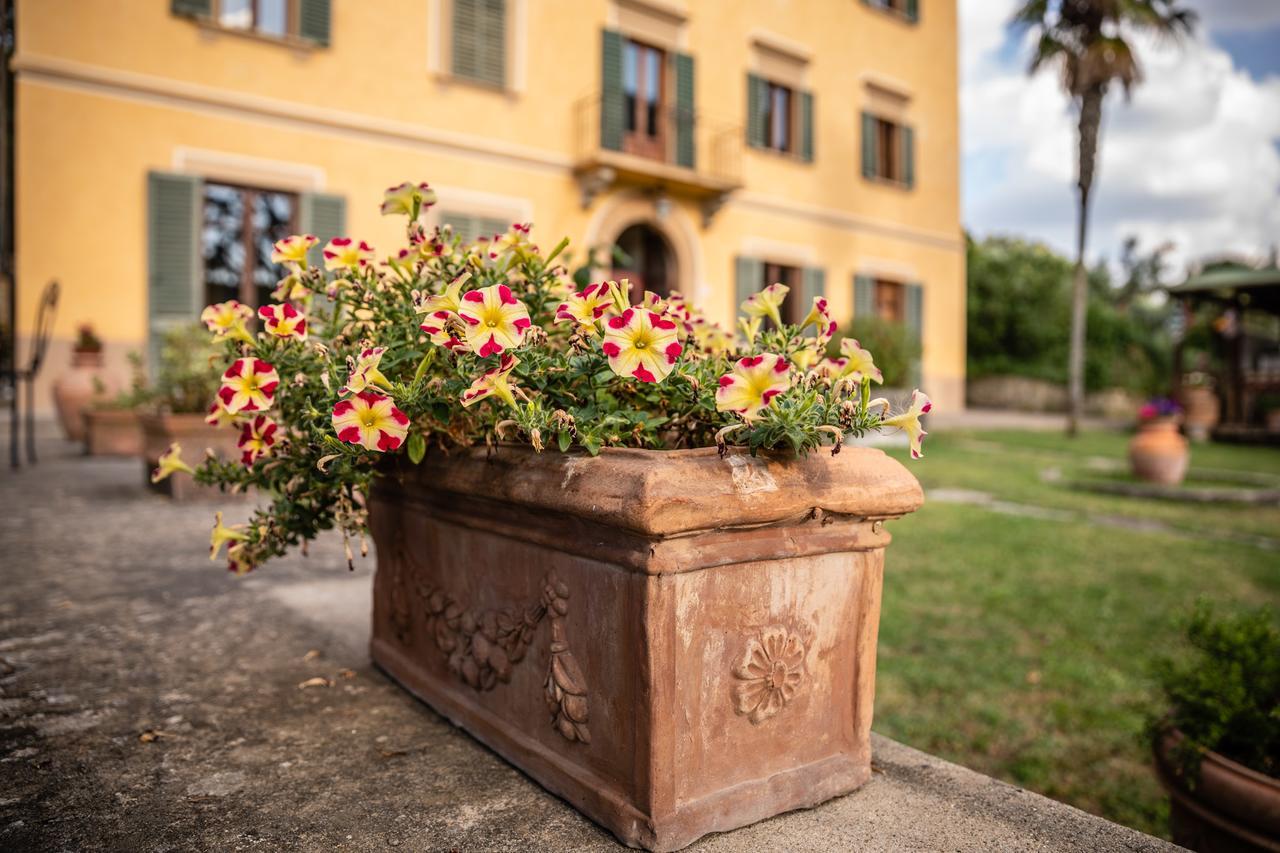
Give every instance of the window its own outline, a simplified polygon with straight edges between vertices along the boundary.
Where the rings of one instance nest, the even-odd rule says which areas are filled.
[[[776,283],[780,283],[790,288],[790,292],[782,307],[782,318],[785,323],[798,324],[808,312],[810,306],[806,304],[801,291],[803,286],[802,272],[800,268],[765,261],[762,265],[762,278],[757,289],[761,289]]]
[[[298,199],[291,193],[207,182],[203,189],[203,215],[201,231],[205,300],[209,304],[235,299],[255,309],[272,301],[270,295],[284,274],[283,268],[270,261],[273,243],[296,231]]]
[[[749,144],[754,147],[792,156],[805,162],[813,162],[814,149],[814,102],[812,93],[750,73],[748,79],[748,113],[747,132]]]
[[[919,0],[864,0],[866,5],[901,17],[913,23],[919,21]]]
[[[657,159],[665,159],[665,128],[666,124],[665,89],[665,55],[662,50],[627,38],[623,43],[624,148],[627,152]]]
[[[511,220],[489,216],[481,216],[455,211],[441,211],[440,216],[440,224],[450,226],[456,235],[460,236],[464,245],[471,243],[482,237],[491,239],[496,235],[505,234],[512,226]]]
[[[289,9],[289,0],[218,0],[216,6],[216,21],[226,28],[251,31],[271,37],[282,38],[291,33]]]
[[[862,167],[864,177],[897,183],[909,188],[914,185],[914,133],[911,127],[868,113],[863,113],[862,130],[863,134]]]
[[[766,82],[767,91],[766,102],[764,147],[783,152],[790,152],[792,148],[794,113],[792,107],[793,102],[792,91],[787,87],[771,82]]]
[[[905,290],[904,285],[898,282],[876,279],[874,283],[874,312],[876,317],[884,321],[901,324],[906,322]]]
[[[500,88],[506,87],[507,43],[506,0],[452,0],[452,36],[451,71],[456,77]]]

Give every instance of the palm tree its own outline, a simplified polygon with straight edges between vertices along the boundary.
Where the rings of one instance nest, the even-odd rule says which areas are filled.
[[[1112,84],[1119,83],[1128,97],[1132,87],[1141,81],[1141,69],[1135,52],[1127,39],[1142,30],[1166,37],[1178,37],[1191,31],[1196,20],[1194,12],[1175,6],[1176,0],[1025,0],[1010,22],[1014,28],[1030,27],[1039,34],[1028,73],[1033,74],[1045,67],[1058,67],[1063,87],[1078,108],[1078,196],[1076,258],[1073,283],[1069,365],[1069,398],[1068,435],[1077,434],[1084,401],[1083,373],[1088,289],[1085,250],[1089,203],[1094,174],[1104,98]]]

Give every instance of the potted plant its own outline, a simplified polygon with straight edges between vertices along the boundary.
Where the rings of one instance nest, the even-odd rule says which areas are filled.
[[[350,561],[370,531],[377,550],[371,655],[390,676],[629,844],[660,850],[851,791],[869,779],[876,640],[887,521],[910,513],[923,501],[919,485],[902,465],[875,449],[841,447],[845,437],[885,428],[905,429],[919,457],[929,399],[917,391],[905,412],[870,397],[877,371],[869,352],[848,341],[839,360],[820,355],[835,329],[821,297],[798,326],[780,320],[787,288],[776,284],[747,299],[738,340],[679,297],[633,292],[626,281],[572,286],[558,263],[567,240],[544,254],[530,242],[528,225],[463,246],[448,228],[425,231],[418,218],[433,199],[424,184],[389,189],[382,212],[408,215],[408,246],[381,262],[367,243],[342,237],[323,247],[323,271],[308,262],[311,235],[282,239],[272,257],[290,267],[278,304],[262,306],[257,335],[237,305],[214,306],[205,319],[230,359],[216,399],[239,428],[244,456],[236,461],[206,460],[194,471],[171,448],[155,473],[191,472],[199,483],[255,488],[272,499],[243,526],[215,521],[210,544],[240,574],[332,527],[342,532]]]
[[[1201,371],[1192,371],[1184,376],[1179,395],[1180,402],[1185,412],[1185,427],[1189,438],[1198,441],[1205,441],[1219,421],[1221,407],[1220,400],[1214,389],[1212,378],[1208,373]]]
[[[221,362],[221,348],[211,347],[204,323],[174,327],[167,331],[162,340],[154,381],[149,386],[147,404],[139,413],[143,442],[142,456],[145,474],[153,489],[178,501],[221,494],[217,489],[200,485],[187,478],[168,478],[152,482],[150,475],[157,467],[161,457],[174,442],[183,447],[183,459],[193,466],[207,453],[223,459],[236,459],[242,455],[237,446],[238,434],[223,428],[229,417],[213,399],[219,387],[219,375],[226,365]]]
[[[1150,725],[1157,773],[1171,796],[1171,826],[1175,842],[1198,851],[1259,851],[1280,849],[1280,617],[1273,608],[1226,617],[1216,617],[1211,609],[1202,605],[1188,622],[1186,634],[1190,653],[1164,662],[1159,673],[1166,712]]]
[[[53,386],[53,396],[59,421],[67,438],[73,441],[82,441],[85,435],[84,412],[94,398],[100,395],[99,388],[104,386],[102,372],[103,365],[102,344],[90,324],[82,324],[78,328],[72,354],[71,368],[59,375]]]
[[[1140,479],[1169,486],[1179,485],[1185,477],[1189,461],[1188,441],[1178,432],[1182,408],[1169,398],[1155,398],[1139,408],[1137,432],[1129,443],[1129,457],[1133,474]]]
[[[133,376],[130,388],[108,398],[106,386],[100,381],[95,382],[95,398],[84,411],[85,437],[85,452],[92,456],[138,456],[142,449],[142,437],[138,409],[149,397],[140,354],[129,353]]]

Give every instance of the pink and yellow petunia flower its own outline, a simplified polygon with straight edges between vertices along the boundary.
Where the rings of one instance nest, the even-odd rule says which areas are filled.
[[[816,343],[819,348],[823,348],[831,339],[836,331],[837,325],[831,318],[826,297],[814,296],[813,305],[809,313],[800,324],[801,330],[812,324],[815,328]]]
[[[305,269],[307,265],[307,255],[309,250],[319,242],[316,236],[308,234],[290,236],[278,241],[274,244],[271,259],[273,263],[290,265],[296,269]]]
[[[381,211],[382,215],[404,215],[416,218],[423,208],[434,205],[437,199],[436,194],[427,183],[419,183],[406,182],[385,190]]]
[[[153,471],[150,477],[150,483],[158,483],[175,473],[180,472],[191,474],[195,474],[194,469],[183,461],[181,445],[177,442],[173,442],[167,450],[159,457],[157,467]]]
[[[238,543],[229,547],[227,552],[228,562],[228,571],[240,576],[250,572],[256,567],[248,556],[246,547],[242,543]]]
[[[580,331],[593,335],[598,329],[598,322],[615,302],[606,282],[598,282],[589,285],[581,291],[570,295],[558,306],[555,317],[555,323],[574,322]]]
[[[265,331],[269,334],[279,338],[288,339],[307,340],[307,318],[290,303],[278,304],[266,305],[259,308],[259,316],[263,319]]]
[[[224,372],[218,398],[225,410],[231,414],[267,410],[273,405],[275,392],[279,382],[278,373],[272,365],[260,359],[248,357],[238,359]]]
[[[461,305],[457,313],[466,326],[467,342],[473,352],[482,357],[501,353],[519,346],[531,325],[527,308],[512,293],[506,285],[494,285],[465,293],[461,299]]]
[[[323,251],[324,265],[326,270],[344,270],[352,272],[359,272],[364,270],[372,264],[374,259],[374,249],[364,241],[356,241],[351,238],[339,237],[331,240],[325,247]]]
[[[821,358],[821,352],[817,346],[815,341],[805,346],[800,347],[791,354],[790,360],[793,366],[798,370],[802,372],[806,372],[818,364]]]
[[[270,455],[271,449],[276,443],[277,424],[265,414],[260,414],[243,424],[241,434],[236,444],[242,454],[241,461],[245,466],[250,467],[260,458]]]
[[[461,397],[462,407],[468,407],[490,396],[495,396],[514,408],[520,408],[512,389],[510,374],[520,362],[514,355],[507,353],[502,356],[499,365],[490,369],[474,381]]]
[[[366,389],[352,397],[341,400],[334,406],[331,419],[334,430],[341,441],[362,446],[372,451],[391,451],[399,448],[406,438],[409,424],[409,418],[396,407],[390,397]]]
[[[913,459],[922,458],[922,440],[927,434],[920,421],[921,416],[930,412],[932,407],[930,399],[922,392],[917,389],[912,392],[907,410],[901,414],[883,419],[880,425],[897,427],[906,432],[909,438],[910,454]]]
[[[781,328],[783,324],[780,309],[790,289],[786,285],[775,283],[748,297],[741,307],[748,317],[766,317],[772,320],[777,327]]]
[[[850,378],[857,382],[868,378],[877,383],[883,383],[883,376],[881,370],[875,366],[872,355],[869,351],[863,348],[856,339],[848,338],[841,341],[841,354],[845,357],[846,361],[842,368],[840,376]]]
[[[684,348],[678,339],[676,323],[654,312],[638,308],[628,308],[620,314],[609,318],[606,325],[602,348],[613,371],[620,376],[633,377],[645,382],[659,383],[668,376]]]
[[[304,284],[302,278],[296,273],[292,273],[279,280],[276,289],[271,293],[272,298],[281,301],[303,301],[312,295],[312,290]]]
[[[243,530],[244,525],[227,526],[223,524],[223,515],[220,511],[215,513],[215,524],[211,531],[210,544],[210,561],[216,561],[219,553],[224,545],[229,545],[229,551],[236,546],[232,544],[246,541],[250,538]]]
[[[235,300],[230,300],[225,302],[206,306],[199,318],[214,335],[216,341],[229,336],[253,342],[244,325],[254,316],[251,308]]]
[[[235,424],[238,419],[234,414],[228,412],[223,406],[220,399],[215,398],[209,408],[205,419],[205,423],[216,427],[222,427]]]
[[[349,373],[345,386],[338,390],[340,395],[356,394],[374,386],[390,391],[390,383],[379,369],[380,360],[387,351],[386,347],[364,348],[356,359],[348,358]]]
[[[768,353],[740,358],[735,362],[731,372],[722,376],[716,394],[716,410],[734,412],[746,420],[753,420],[762,409],[771,404],[772,400],[790,387],[790,369],[788,361],[780,355]]]

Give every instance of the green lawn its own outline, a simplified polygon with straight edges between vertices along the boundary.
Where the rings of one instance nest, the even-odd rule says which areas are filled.
[[[1052,520],[1001,513],[979,506],[927,501],[920,513],[891,525],[895,541],[888,554],[881,628],[875,727],[881,734],[1150,833],[1167,836],[1167,806],[1151,770],[1142,734],[1146,715],[1155,705],[1150,670],[1154,659],[1178,646],[1177,620],[1202,596],[1233,605],[1280,604],[1280,551],[1227,540],[1232,533],[1280,539],[1280,510],[1274,507],[1206,506],[1096,494],[1069,489],[1069,480],[1099,475],[1096,458],[1124,459],[1127,435],[1091,432],[1072,441],[1052,432],[950,433],[938,430],[925,441],[926,459],[908,465],[927,487],[982,491],[1004,501],[1069,511],[1076,520]],[[1191,464],[1210,480],[1214,471],[1242,471],[1280,476],[1280,450],[1196,445]],[[1099,516],[1159,521],[1171,531],[1143,531],[1089,522]]]

